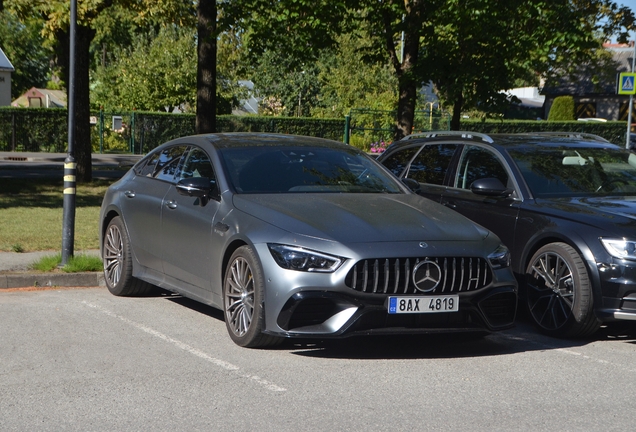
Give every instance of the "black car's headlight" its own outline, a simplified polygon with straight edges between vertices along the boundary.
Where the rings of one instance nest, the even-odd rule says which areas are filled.
[[[495,251],[488,255],[488,259],[493,269],[505,268],[510,266],[510,253],[507,247],[501,244]]]
[[[631,241],[624,239],[617,239],[601,238],[600,240],[609,254],[616,258],[623,259],[636,260],[636,241]]]
[[[344,262],[344,258],[334,256],[293,246],[278,244],[268,244],[268,247],[274,259],[280,267],[292,270],[312,272],[333,272]]]

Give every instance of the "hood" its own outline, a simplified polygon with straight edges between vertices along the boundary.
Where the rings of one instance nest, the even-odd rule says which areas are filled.
[[[573,219],[596,226],[596,221],[600,219],[606,222],[636,224],[636,196],[604,196],[602,197],[580,197],[545,199],[537,199],[536,202],[539,207],[550,212],[566,218]]]
[[[234,195],[233,200],[234,206],[240,210],[290,233],[345,243],[411,241],[479,241],[488,236],[489,232],[455,212],[431,201],[414,194],[269,194],[265,195]]]

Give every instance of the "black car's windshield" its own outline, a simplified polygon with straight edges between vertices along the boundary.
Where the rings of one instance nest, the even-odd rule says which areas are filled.
[[[240,146],[220,149],[220,153],[226,168],[229,180],[237,193],[304,193],[309,192],[334,193],[402,193],[397,182],[365,155],[356,150],[336,147],[302,146],[258,146],[248,147]]]
[[[529,147],[509,151],[522,173],[530,189],[535,197],[552,197],[636,194],[636,155],[628,151],[617,148]]]

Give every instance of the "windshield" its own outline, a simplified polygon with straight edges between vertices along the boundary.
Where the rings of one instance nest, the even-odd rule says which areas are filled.
[[[532,147],[508,151],[521,171],[530,189],[535,197],[554,197],[608,195],[636,195],[636,155],[628,151],[617,148],[555,147],[556,148]]]
[[[401,193],[402,190],[396,180],[365,155],[353,148],[306,146],[262,146],[246,147],[222,148],[220,152],[228,174],[229,180],[237,193],[251,194],[274,193],[304,193],[308,192],[333,193]]]

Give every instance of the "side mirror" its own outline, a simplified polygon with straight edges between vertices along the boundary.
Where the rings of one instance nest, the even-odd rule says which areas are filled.
[[[192,177],[194,178],[181,179],[176,186],[177,192],[181,195],[185,196],[203,198],[218,198],[218,192],[215,180],[205,177]]]
[[[403,184],[407,186],[411,191],[415,193],[419,193],[421,190],[420,183],[417,181],[411,178],[402,178],[401,180]]]
[[[471,184],[470,188],[472,192],[478,195],[488,196],[495,197],[506,197],[512,194],[513,190],[505,187],[499,179],[493,178],[483,178],[475,181]]]

